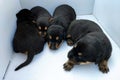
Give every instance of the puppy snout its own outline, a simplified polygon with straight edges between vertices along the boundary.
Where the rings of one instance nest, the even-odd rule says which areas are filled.
[[[51,44],[49,48],[53,50],[54,50],[58,49],[56,47],[56,43],[51,43]]]
[[[43,31],[39,32],[39,34],[43,37],[47,36],[46,35],[46,32],[41,32]]]

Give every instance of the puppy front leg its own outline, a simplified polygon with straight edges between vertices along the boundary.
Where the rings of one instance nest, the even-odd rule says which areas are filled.
[[[64,70],[69,71],[74,67],[74,62],[69,60],[65,63],[64,64],[63,66]]]
[[[107,61],[105,60],[102,61],[98,64],[99,70],[103,72],[104,73],[110,72],[109,71],[109,69],[107,65]]]

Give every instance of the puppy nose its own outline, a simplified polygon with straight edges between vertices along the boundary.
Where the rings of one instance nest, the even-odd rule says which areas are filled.
[[[52,43],[50,49],[55,50],[57,49],[55,43]]]
[[[45,32],[42,32],[41,35],[43,37],[47,36],[46,35]]]

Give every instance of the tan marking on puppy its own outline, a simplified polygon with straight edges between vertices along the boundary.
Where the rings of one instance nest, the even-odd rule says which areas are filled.
[[[59,48],[59,44],[57,42],[56,44],[56,48]]]
[[[51,44],[52,43],[48,42],[48,46],[50,49]]]
[[[100,72],[101,70],[104,74],[105,73],[109,72],[109,69],[107,65],[107,61],[105,60],[104,60],[98,65]]]
[[[50,22],[54,21],[54,18],[50,17],[52,18],[49,18],[48,22]]]
[[[57,35],[56,40],[59,40],[59,36],[58,37]]]
[[[74,47],[75,49],[77,46],[77,44],[75,44]]]
[[[46,27],[43,29],[47,30],[49,28]]]
[[[31,22],[36,23],[36,21],[34,20]]]
[[[85,64],[89,64],[93,62],[85,61],[87,62],[82,62],[78,63],[84,65]]]
[[[40,31],[42,29],[40,25],[38,28]]]
[[[46,36],[46,34],[48,33],[44,32],[44,36]]]
[[[41,31],[38,32],[40,36],[42,33]]]
[[[67,38],[70,38],[72,36],[69,34],[68,33]]]
[[[63,39],[62,41],[59,45],[59,43],[56,43],[55,47],[57,48],[61,47],[59,46],[63,43]]]
[[[26,52],[23,54],[28,55],[28,51],[24,51]]]
[[[53,36],[49,35],[49,39],[52,39],[52,37]]]
[[[80,56],[82,56],[82,53],[80,52],[77,54]]]

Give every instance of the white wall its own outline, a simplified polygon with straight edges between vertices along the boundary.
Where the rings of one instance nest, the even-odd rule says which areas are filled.
[[[19,0],[0,0],[0,80],[2,80],[4,74],[8,64],[11,57],[12,52],[13,54],[12,50],[11,43],[13,36],[14,33],[16,28],[16,23],[15,25],[16,21],[16,17],[15,15],[17,11],[21,9],[19,2]]]
[[[61,4],[68,4],[72,6],[74,8],[75,8],[77,15],[87,14],[91,14],[93,12],[93,8],[94,0],[20,0],[21,2],[22,8],[26,8],[30,9],[35,6],[39,6],[37,5],[44,7],[51,13],[53,13],[54,10],[56,6],[60,5]]]
[[[95,4],[93,13],[102,25],[103,27],[106,31],[111,37],[119,46],[120,48],[120,0],[116,0],[112,1],[108,0],[95,0]]]

